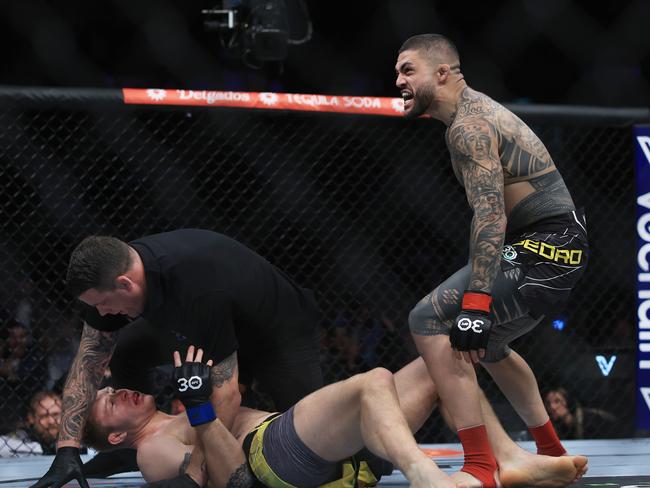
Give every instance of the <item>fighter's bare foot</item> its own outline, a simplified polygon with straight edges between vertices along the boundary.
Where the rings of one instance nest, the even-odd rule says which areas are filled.
[[[573,482],[577,482],[587,472],[588,468],[588,459],[586,456],[578,455],[573,456],[566,454],[564,457],[568,457],[572,459],[576,470],[576,475]]]
[[[424,462],[412,463],[404,473],[411,487],[420,488],[457,488],[451,477],[442,472],[432,460],[427,458]]]
[[[455,472],[451,476],[452,480],[456,483],[456,488],[483,488],[484,484],[478,479],[466,472],[462,471]],[[502,484],[500,480],[500,472],[496,470],[494,474],[495,486],[498,488],[502,488]]]
[[[527,453],[500,464],[500,478],[504,488],[533,486],[544,488],[554,488],[567,486],[575,481],[587,472],[587,458],[583,456],[568,456],[554,457]]]

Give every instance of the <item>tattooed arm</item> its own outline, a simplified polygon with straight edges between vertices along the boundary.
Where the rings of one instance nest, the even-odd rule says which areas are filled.
[[[494,125],[490,120],[489,114],[482,114],[477,116],[464,118],[451,126],[448,135],[448,145],[456,173],[461,175],[468,201],[473,211],[470,239],[470,261],[472,268],[468,290],[490,293],[498,270],[507,221],[504,202],[504,180],[503,171],[498,155],[497,139]]]
[[[212,367],[212,383],[213,391],[211,399],[214,408],[220,420],[227,429],[231,429],[238,410],[241,403],[241,395],[239,391],[237,353],[233,352],[231,355],[216,365]]]
[[[113,353],[119,332],[102,332],[92,328],[88,324],[84,324],[79,349],[68,374],[63,393],[62,412],[61,422],[57,445],[58,448],[68,446],[79,447],[84,425],[107,366]]]

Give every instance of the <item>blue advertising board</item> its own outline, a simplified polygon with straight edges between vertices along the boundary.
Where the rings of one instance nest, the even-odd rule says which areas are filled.
[[[637,314],[638,334],[637,363],[637,429],[650,429],[650,126],[636,126],[634,130],[636,169],[637,203],[636,228],[637,236]]]

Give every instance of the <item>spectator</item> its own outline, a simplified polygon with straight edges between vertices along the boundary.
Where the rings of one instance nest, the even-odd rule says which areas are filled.
[[[26,416],[22,421],[20,428],[10,434],[0,437],[0,457],[18,457],[36,455],[50,455],[56,453],[55,445],[59,430],[61,415],[61,397],[52,391],[40,390],[31,398]]]
[[[34,282],[28,277],[24,277],[18,285],[16,292],[15,319],[22,324],[29,330],[31,330],[33,320],[34,306],[33,301],[34,287],[35,289]]]
[[[8,321],[5,338],[2,358],[0,358],[0,376],[7,382],[16,384],[19,380],[19,367],[31,343],[31,336],[26,326],[14,319]]]
[[[45,375],[45,367],[43,363],[44,354],[40,348],[33,340],[31,332],[25,325],[13,319],[9,321],[5,334],[5,345],[2,357],[0,359],[0,376],[5,382],[17,386],[24,385],[31,390],[28,395],[23,396],[28,397],[44,385]],[[26,381],[27,377],[31,381]]]
[[[369,370],[379,366],[385,367],[394,371],[402,367],[405,359],[398,351],[402,349],[402,343],[401,338],[392,320],[384,314],[373,311],[368,304],[361,302],[354,302],[349,309],[339,314],[334,325],[335,336],[334,342],[344,361],[344,368],[348,376]]]
[[[0,431],[5,431],[9,428],[13,428],[19,419],[17,410],[14,406],[25,399],[30,398],[45,385],[46,370],[43,352],[33,340],[30,331],[22,324],[14,319],[10,319],[8,325],[4,331],[4,349],[0,358],[0,397],[4,399],[3,409],[0,413]]]
[[[331,355],[338,355],[338,361],[341,367],[341,374],[338,380],[346,378],[359,373],[365,370],[361,353],[362,342],[364,342],[365,331],[361,331],[361,325],[366,319],[365,315],[368,308],[356,301],[352,301],[350,306],[338,313],[333,325],[333,335],[331,342]]]
[[[571,396],[565,388],[559,387],[548,390],[544,395],[544,401],[546,409],[559,437],[563,439],[584,439],[617,437],[619,430],[618,420],[613,414],[601,409],[583,407],[578,402],[573,400]]]
[[[377,365],[388,369],[394,373],[410,361],[404,334],[408,329],[400,329],[391,318],[383,314],[380,319],[383,329],[383,334],[377,346],[378,363]],[[410,340],[410,334],[407,339]]]

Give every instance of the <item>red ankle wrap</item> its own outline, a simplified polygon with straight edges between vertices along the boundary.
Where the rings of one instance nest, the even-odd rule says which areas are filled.
[[[490,447],[486,429],[484,425],[458,430],[458,435],[462,444],[464,452],[464,465],[461,470],[475,477],[482,483],[484,488],[496,488],[496,482],[494,478],[494,474],[497,469],[497,463]]]
[[[563,455],[567,452],[562,445],[561,442],[556,433],[552,423],[551,423],[550,419],[544,424],[537,427],[530,427],[528,428],[536,443],[537,449],[537,454],[559,457]]]

